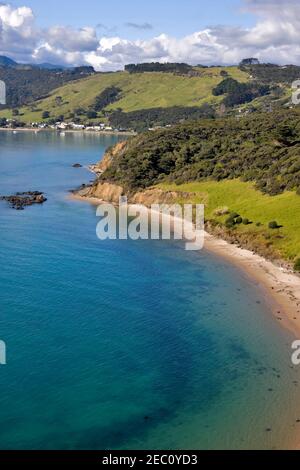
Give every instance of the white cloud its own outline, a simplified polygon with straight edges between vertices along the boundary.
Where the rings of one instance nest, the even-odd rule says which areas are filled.
[[[61,25],[43,30],[37,27],[33,12],[29,7],[15,8],[9,5],[0,5],[0,54],[10,55],[14,58],[26,62],[52,62],[71,65],[91,64],[98,70],[120,70],[126,63],[148,61],[174,61],[209,64],[231,64],[239,62],[243,57],[254,56],[263,61],[281,63],[300,63],[300,0],[244,0],[244,9],[258,17],[256,23],[252,28],[221,26],[211,27],[181,38],[177,38],[162,34],[147,40],[130,40],[119,37],[98,37],[99,28],[86,27],[77,29]],[[136,29],[137,31],[147,24],[140,23]]]

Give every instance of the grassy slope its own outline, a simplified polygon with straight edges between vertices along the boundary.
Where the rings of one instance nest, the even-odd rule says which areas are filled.
[[[265,195],[254,189],[253,184],[249,183],[245,183],[238,180],[227,180],[219,182],[213,181],[189,183],[181,185],[169,184],[161,184],[160,187],[166,190],[171,190],[192,192],[197,194],[192,202],[205,203],[206,220],[214,219],[224,223],[227,216],[217,217],[214,213],[215,209],[227,206],[232,211],[236,211],[242,216],[254,222],[253,224],[248,226],[242,225],[235,229],[238,232],[251,235],[256,234],[258,243],[265,244],[272,242],[272,246],[286,259],[293,260],[300,255],[300,197],[294,192],[288,192],[275,196],[271,196]],[[275,220],[284,227],[278,230],[269,230],[268,223],[273,220]],[[260,227],[255,226],[258,221],[264,224]],[[272,237],[268,241],[268,235]]]
[[[212,89],[224,79],[219,73],[224,69],[234,78],[240,81],[248,81],[248,75],[235,67],[226,67],[216,68],[198,69],[201,73],[200,77],[177,76],[172,74],[158,73],[132,74],[125,72],[98,74],[69,84],[56,90],[47,98],[36,103],[38,111],[32,112],[29,106],[19,110],[23,115],[19,119],[27,123],[37,121],[42,121],[42,111],[50,111],[52,116],[57,116],[62,114],[66,116],[76,108],[82,107],[87,108],[92,105],[97,95],[101,93],[104,89],[113,85],[122,89],[122,98],[107,109],[121,108],[126,112],[157,107],[186,106],[201,106],[204,102],[212,103],[219,102],[223,97],[213,97]],[[11,111],[5,110],[0,111],[0,117],[12,118]],[[63,104],[59,106],[54,102],[56,96],[62,96]]]

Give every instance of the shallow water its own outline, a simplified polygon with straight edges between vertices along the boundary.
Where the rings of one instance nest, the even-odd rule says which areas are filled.
[[[85,168],[73,169],[72,163],[88,164],[99,160],[106,147],[116,142],[116,137],[74,134],[60,137],[53,133],[36,134],[0,132],[0,194],[10,194],[16,191],[42,190],[49,199],[43,206],[32,206],[21,212],[12,210],[5,202],[0,202],[0,338],[6,342],[8,365],[0,367],[0,449],[110,449],[147,448],[159,449],[286,448],[299,425],[300,407],[297,415],[299,370],[291,367],[291,336],[278,326],[261,292],[236,268],[209,253],[186,252],[180,242],[154,241],[98,241],[95,232],[97,221],[93,205],[67,199],[68,190],[90,180],[92,176]]]

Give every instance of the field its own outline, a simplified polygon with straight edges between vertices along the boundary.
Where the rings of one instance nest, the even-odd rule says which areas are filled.
[[[106,108],[113,109],[121,108],[125,112],[158,107],[185,106],[200,106],[205,103],[218,103],[223,97],[214,97],[211,90],[224,79],[220,73],[225,71],[232,77],[242,82],[248,81],[248,75],[235,67],[195,68],[202,75],[195,77],[182,76],[168,73],[154,73],[132,74],[121,72],[98,74],[66,85],[57,89],[48,97],[33,104],[36,106],[28,106],[20,109],[19,119],[26,123],[42,121],[42,115],[44,111],[49,111],[52,117],[62,115],[66,117],[77,108],[82,108],[86,109],[93,105],[97,95],[107,88],[113,86],[120,88],[122,92],[119,100]],[[12,118],[12,110],[1,110],[0,117]],[[58,104],[56,97],[62,97]]]
[[[246,237],[255,238],[262,251],[270,247],[284,258],[290,260],[300,257],[300,196],[293,192],[286,191],[282,194],[275,196],[265,195],[254,189],[253,184],[241,182],[240,180],[227,180],[219,182],[210,181],[182,184],[184,185],[166,184],[159,185],[161,189],[168,190],[190,192],[196,194],[192,198],[192,203],[204,203],[206,220],[212,220],[224,223],[228,215],[220,216],[216,216],[215,211],[217,209],[226,207],[231,211],[235,211],[244,218],[248,218],[253,224],[236,226],[233,231],[244,238],[244,242]],[[268,226],[270,221],[275,221],[282,226],[280,229],[271,230]],[[257,223],[263,224],[257,227]]]

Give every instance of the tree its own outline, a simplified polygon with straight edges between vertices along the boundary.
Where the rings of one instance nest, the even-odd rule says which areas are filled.
[[[269,224],[269,228],[273,230],[276,229],[280,228],[280,227],[276,221],[271,221]]]
[[[297,258],[294,265],[294,270],[300,272],[300,258]]]
[[[256,58],[247,58],[243,59],[240,63],[240,66],[257,65],[261,64],[260,63],[260,61]]]
[[[46,119],[50,118],[50,112],[48,111],[44,111],[42,115],[42,119]]]
[[[88,112],[87,110],[87,118],[89,119],[93,119],[97,118],[97,112],[93,110],[89,110]]]

